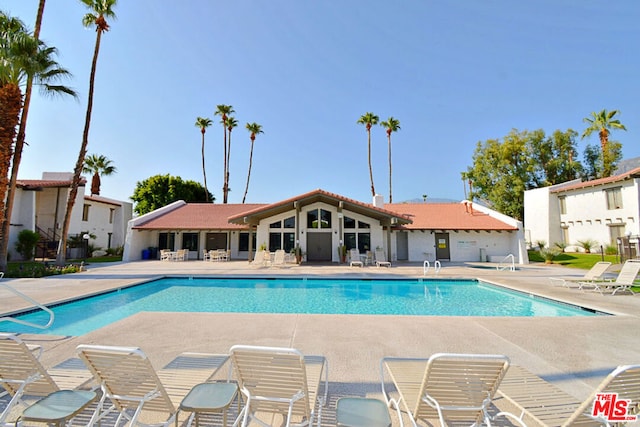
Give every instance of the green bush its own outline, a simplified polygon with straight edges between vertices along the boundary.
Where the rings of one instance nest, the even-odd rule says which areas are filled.
[[[28,229],[24,229],[18,233],[18,240],[16,243],[16,251],[22,255],[23,259],[28,260],[32,260],[34,256],[34,251],[38,241],[39,241],[40,237],[38,233]]]
[[[549,264],[553,263],[553,261],[559,254],[559,250],[551,248],[547,248],[549,249],[541,249],[539,252],[542,258],[544,259],[545,263]]]
[[[591,253],[591,250],[598,244],[595,240],[591,239],[584,239],[586,240],[581,240],[577,242],[578,246],[583,248],[586,254],[587,253]]]
[[[554,246],[560,250],[563,254],[565,251],[567,246],[569,246],[566,243],[562,242],[558,242],[554,243]]]
[[[608,255],[617,255],[618,251],[618,249],[616,245],[615,245],[610,244],[605,247],[605,254]]]
[[[544,240],[537,240],[536,243],[537,247],[538,245],[539,250],[543,250],[546,246],[546,241]]]

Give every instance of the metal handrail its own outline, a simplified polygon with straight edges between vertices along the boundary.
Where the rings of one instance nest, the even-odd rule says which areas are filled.
[[[425,275],[426,276],[430,268],[430,262],[426,259],[423,263],[423,275]],[[434,270],[436,277],[440,271],[441,267],[441,264],[439,260],[435,260],[434,263]]]
[[[27,321],[22,320],[13,318],[9,316],[0,318],[0,322],[7,321],[16,323],[40,329],[47,329],[54,323],[55,315],[52,310],[45,306],[39,303],[30,297],[18,291],[12,287],[5,283],[0,282],[0,285],[26,301],[36,306],[49,314],[49,320],[44,326]],[[2,279],[4,275],[4,272],[0,272],[0,279]]]
[[[508,269],[510,271],[515,271],[515,258],[513,254],[509,254],[502,260],[500,262],[497,267],[496,267],[498,271],[503,271]],[[503,263],[508,262],[506,261],[510,259],[510,263],[507,265],[503,265]]]

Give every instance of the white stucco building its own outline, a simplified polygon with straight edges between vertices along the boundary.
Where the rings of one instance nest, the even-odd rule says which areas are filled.
[[[73,177],[73,173],[61,172],[44,172],[41,179],[18,179],[11,219],[9,234],[9,252],[11,259],[19,259],[20,255],[14,250],[20,230],[27,229],[40,233],[41,239],[36,256],[55,256],[66,209],[66,204]],[[123,246],[126,227],[128,222],[132,217],[132,204],[98,196],[84,196],[86,180],[82,179],[74,202],[69,229],[70,236],[88,232],[96,238],[89,241],[93,246],[105,249]]]
[[[577,242],[589,239],[597,243],[596,250],[600,251],[600,246],[616,245],[619,237],[638,236],[640,232],[639,224],[640,212],[640,167],[621,174],[605,178],[584,182],[577,180],[548,187],[540,188],[526,191],[524,196],[525,218],[525,226],[527,241],[534,246],[538,240],[545,241],[548,246],[561,242],[568,245],[568,250],[578,250]]]
[[[189,249],[189,259],[202,259],[204,251],[215,249],[229,249],[233,259],[250,259],[256,248],[264,245],[270,252],[281,248],[288,252],[299,245],[309,262],[339,262],[338,246],[344,244],[348,249],[357,248],[360,253],[381,247],[390,261],[448,260],[453,261],[500,261],[509,254],[513,254],[517,263],[528,263],[522,223],[499,213],[467,201],[460,203],[416,203],[384,204],[381,196],[377,196],[372,204],[361,202],[322,190],[315,190],[272,204],[214,204],[175,202],[155,211],[131,220],[128,225],[123,261],[130,261],[157,257],[155,249]]]

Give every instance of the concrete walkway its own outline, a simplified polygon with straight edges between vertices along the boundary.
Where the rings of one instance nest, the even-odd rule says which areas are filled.
[[[515,272],[444,263],[439,277],[478,278],[535,294],[614,314],[610,316],[560,318],[448,317],[412,316],[329,315],[214,313],[140,313],[80,337],[61,337],[41,335],[24,335],[26,341],[43,345],[45,349],[42,359],[45,366],[52,366],[74,356],[74,348],[80,344],[95,344],[137,346],[144,350],[158,369],[184,351],[225,353],[232,344],[247,344],[294,347],[308,354],[323,354],[328,358],[331,402],[343,395],[379,396],[379,360],[384,356],[405,356],[426,357],[437,352],[498,353],[507,355],[514,364],[523,366],[580,399],[586,398],[590,391],[617,365],[640,363],[640,297],[623,294],[613,296],[550,285],[549,276],[581,278],[585,271],[556,266],[532,265],[522,266]],[[423,277],[421,264],[394,264],[393,268],[352,268],[342,265],[305,265],[282,268],[252,267],[246,261],[216,262],[191,261],[183,262],[140,261],[128,263],[90,265],[87,272],[43,279],[8,279],[2,280],[42,303],[58,302],[163,276],[257,276],[304,275],[310,277]],[[29,306],[0,287],[0,313],[19,311]]]

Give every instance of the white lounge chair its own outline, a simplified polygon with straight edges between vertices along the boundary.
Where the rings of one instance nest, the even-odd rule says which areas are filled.
[[[449,422],[467,422],[476,425],[484,422],[490,425],[491,418],[488,409],[494,395],[509,366],[509,359],[502,355],[437,353],[426,359],[388,357],[381,359],[381,382],[383,396],[388,406],[396,410],[402,426],[402,410],[407,413],[414,427],[419,420],[439,420],[441,426],[447,426]],[[388,377],[393,383],[398,393],[388,392],[385,382]]]
[[[251,263],[251,265],[258,266],[264,266],[267,264],[269,257],[269,253],[265,250],[259,250],[255,252],[254,259]]]
[[[520,425],[539,425],[563,427],[574,426],[598,426],[616,424],[611,420],[607,420],[606,401],[600,400],[602,411],[593,412],[593,408],[599,394],[605,395],[616,392],[618,402],[625,399],[629,401],[626,408],[628,412],[618,415],[624,417],[637,415],[640,410],[640,365],[628,365],[616,368],[597,386],[587,399],[581,402],[572,396],[559,389],[554,385],[520,367],[512,367],[506,375],[500,386],[497,394],[503,398],[494,401],[499,408],[514,408],[522,412],[519,416],[515,417],[510,413],[499,413],[495,416],[505,415],[509,419],[515,419]],[[501,403],[504,398],[505,404]],[[613,405],[613,401],[608,402]]]
[[[377,267],[383,266],[387,267],[391,267],[391,262],[387,260],[383,250],[379,249],[376,249],[374,255],[375,253],[375,262]]]
[[[614,281],[601,282],[593,281],[592,285],[595,291],[599,291],[602,295],[606,291],[613,291],[612,294],[613,295],[620,291],[627,291],[634,295],[636,295],[631,288],[634,284],[635,279],[640,271],[640,260],[627,260],[623,265],[620,272]]]
[[[239,416],[242,420],[242,426],[247,426],[253,421],[263,425],[269,425],[257,418],[256,413],[265,414],[281,414],[284,418],[282,425],[291,426],[312,426],[317,416],[318,427],[321,423],[321,409],[326,402],[328,382],[327,362],[323,356],[305,356],[297,350],[290,348],[265,347],[237,345],[230,348],[230,357],[235,370],[240,389],[245,398],[245,404]],[[324,382],[324,394],[320,394],[320,384]],[[293,417],[301,419],[293,424]]]
[[[283,267],[285,264],[285,260],[286,254],[284,250],[280,249],[275,251],[273,259],[271,262],[271,266]]]
[[[593,265],[591,269],[586,272],[583,277],[577,278],[566,278],[550,277],[551,284],[558,286],[571,287],[570,284],[578,285],[580,289],[584,286],[594,281],[598,281],[603,280],[603,277],[607,270],[611,266],[611,262],[600,261]]]
[[[71,391],[89,383],[92,377],[89,371],[80,363],[74,363],[74,358],[64,362],[57,367],[46,370],[37,358],[40,350],[40,346],[30,347],[15,334],[7,333],[0,333],[0,385],[4,390],[0,396],[10,395],[10,399],[0,414],[0,426],[15,426],[15,420],[8,420],[14,413],[14,408],[28,405],[27,398],[49,396],[61,396],[61,389],[68,389],[64,395],[68,398],[76,398],[76,402],[82,402],[89,403],[91,399],[96,397],[94,392],[81,392]]]
[[[363,261],[360,258],[360,254],[358,250],[359,249],[351,249],[349,253],[350,253],[350,267],[356,266],[363,267],[364,265]]]
[[[225,355],[193,353],[183,353],[166,367],[161,370],[156,371],[143,351],[136,347],[122,347],[91,345],[81,345],[76,348],[80,359],[86,364],[96,381],[101,387],[103,393],[90,426],[113,413],[118,413],[117,426],[124,419],[129,421],[129,426],[146,425],[143,419],[146,411],[165,414],[163,422],[154,421],[153,425],[169,426],[175,421],[177,408],[182,400],[193,387],[210,379],[229,358]]]

